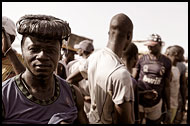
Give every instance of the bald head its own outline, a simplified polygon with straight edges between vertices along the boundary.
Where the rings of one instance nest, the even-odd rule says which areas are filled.
[[[131,42],[132,41],[133,29],[133,24],[130,18],[126,15],[122,13],[120,13],[112,17],[110,24],[109,33],[109,39],[107,47],[111,49],[114,53],[115,52],[120,58],[123,50],[124,51],[128,46]]]
[[[132,31],[133,29],[133,24],[130,18],[126,15],[122,13],[118,14],[113,17],[112,18],[110,24],[110,29],[114,28],[112,29],[118,29],[118,30],[126,32],[127,31]]]

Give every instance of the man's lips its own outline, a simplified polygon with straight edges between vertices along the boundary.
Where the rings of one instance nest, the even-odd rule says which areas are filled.
[[[45,64],[38,64],[33,66],[37,67],[51,67],[51,65]]]

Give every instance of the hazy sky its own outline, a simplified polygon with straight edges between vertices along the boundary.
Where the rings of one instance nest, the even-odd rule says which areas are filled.
[[[124,13],[130,17],[133,22],[134,26],[133,40],[145,40],[150,34],[155,33],[159,34],[164,42],[165,40],[165,45],[163,48],[163,53],[167,47],[171,45],[178,45],[182,46],[185,50],[185,56],[189,55],[188,54],[188,2],[2,2],[2,15],[11,18],[15,23],[22,16],[26,14],[42,14],[51,15],[60,18],[69,22],[71,29],[72,33],[90,38],[94,40],[94,44],[95,48],[102,48],[106,46],[108,38],[108,30],[110,21],[112,17],[116,14],[120,13]],[[20,41],[21,37],[19,34],[18,37],[15,41],[13,45],[20,53]]]

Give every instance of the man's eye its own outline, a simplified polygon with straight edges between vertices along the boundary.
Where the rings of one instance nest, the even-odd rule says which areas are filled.
[[[48,53],[55,53],[57,51],[54,49],[46,49],[45,51]]]
[[[31,50],[33,52],[37,52],[41,49],[37,48],[32,48],[28,49]]]

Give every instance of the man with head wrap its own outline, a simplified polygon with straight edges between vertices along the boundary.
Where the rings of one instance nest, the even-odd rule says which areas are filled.
[[[2,101],[3,107],[2,116],[3,120],[2,123],[7,124],[11,124],[15,123],[22,124],[44,124],[73,123],[79,121],[79,123],[88,123],[87,119],[83,109],[84,103],[82,99],[82,96],[77,87],[73,86],[69,86],[63,79],[56,75],[54,73],[60,58],[61,47],[63,39],[67,40],[71,32],[70,28],[68,23],[62,20],[52,16],[42,15],[26,15],[21,17],[17,23],[17,31],[22,35],[21,46],[22,52],[26,67],[26,70],[22,73],[4,82],[2,88]]]

